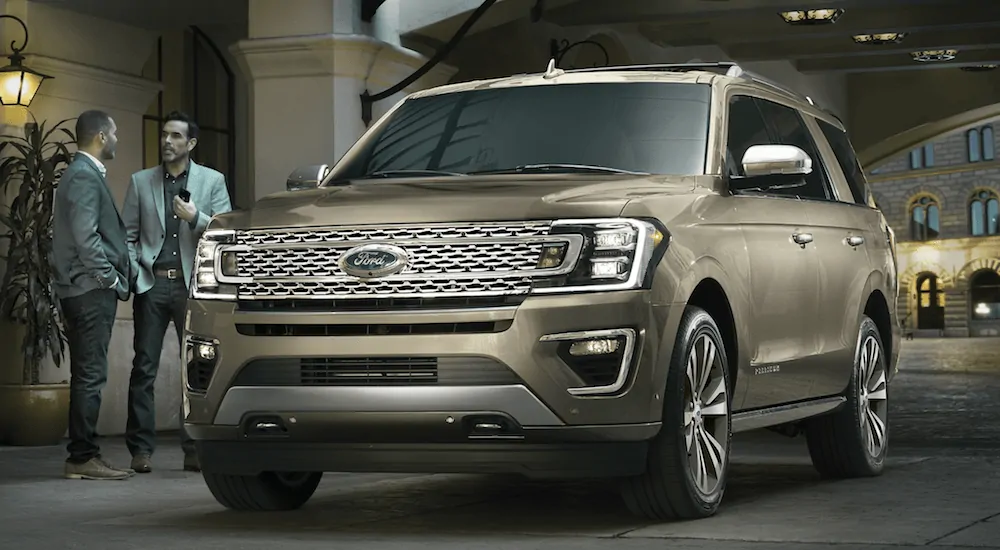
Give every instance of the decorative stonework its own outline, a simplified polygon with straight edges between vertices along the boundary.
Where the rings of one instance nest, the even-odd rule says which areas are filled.
[[[970,278],[976,273],[984,270],[988,270],[996,272],[1000,275],[1000,257],[993,257],[989,258],[979,258],[968,263],[959,270],[955,278],[955,286],[960,289],[964,290],[968,289]]]
[[[38,93],[38,98],[47,97],[86,104],[93,107],[124,111],[141,115],[145,113],[163,85],[156,81],[50,57],[33,55],[25,62],[37,71],[56,77],[44,82]]]
[[[428,60],[415,52],[363,35],[324,34],[323,35],[282,37],[244,40],[232,45],[231,50],[254,80],[311,76],[347,77],[365,81],[374,94],[399,82],[401,72],[407,76],[422,66]],[[446,83],[457,69],[440,63],[408,87],[413,90],[422,89]]]

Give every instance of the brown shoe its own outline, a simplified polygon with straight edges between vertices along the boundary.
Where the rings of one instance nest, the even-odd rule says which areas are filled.
[[[84,463],[80,464],[69,462],[65,462],[65,467],[64,476],[68,479],[103,480],[120,480],[127,479],[133,475],[129,472],[113,468],[100,458],[94,458]]]
[[[152,471],[151,456],[148,454],[139,454],[132,458],[131,467],[136,473],[149,473]]]
[[[184,457],[183,468],[186,471],[197,472],[201,472],[200,463],[196,454],[192,452],[186,452]]]

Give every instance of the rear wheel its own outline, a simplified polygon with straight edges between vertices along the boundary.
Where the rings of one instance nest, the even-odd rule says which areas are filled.
[[[322,477],[322,472],[283,473],[275,472],[265,472],[255,476],[232,475],[209,472],[203,472],[203,476],[209,489],[218,502],[227,508],[243,511],[281,511],[298,509],[308,501],[314,493]]]
[[[847,404],[835,413],[815,418],[809,421],[806,428],[808,446],[814,466],[822,475],[832,478],[846,478],[876,476],[882,473],[887,452],[889,431],[888,416],[888,390],[886,360],[881,336],[875,323],[865,315],[861,322],[852,375],[846,394]]]
[[[681,322],[667,379],[661,430],[651,443],[645,474],[624,481],[621,493],[630,510],[638,515],[654,519],[693,519],[711,516],[716,512],[724,493],[727,480],[731,434],[728,362],[720,331],[711,316],[700,308],[688,307]]]

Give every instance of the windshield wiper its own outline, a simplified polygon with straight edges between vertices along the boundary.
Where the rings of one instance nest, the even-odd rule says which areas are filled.
[[[555,173],[564,172],[591,172],[620,174],[643,175],[649,175],[648,173],[632,171],[603,166],[593,165],[549,163],[543,163],[541,164],[526,164],[511,168],[479,171],[469,173],[474,175],[487,174],[532,173],[543,172],[551,172]]]
[[[388,178],[400,176],[411,176],[415,177],[424,176],[464,176],[467,174],[446,171],[425,169],[397,169],[395,170],[389,170],[373,172],[362,176],[357,179],[376,178]]]

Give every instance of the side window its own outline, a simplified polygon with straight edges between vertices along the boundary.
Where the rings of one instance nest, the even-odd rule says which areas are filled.
[[[806,183],[805,187],[791,188],[780,194],[810,199],[828,200],[832,198],[829,182],[826,175],[826,170],[812,138],[799,113],[793,109],[767,100],[757,99],[760,110],[770,126],[775,142],[784,145],[792,145],[800,148],[811,157],[813,164],[813,171],[805,177]]]
[[[747,96],[734,96],[730,101],[726,163],[730,175],[739,176],[745,175],[742,164],[743,156],[748,148],[754,145],[764,145],[772,143],[763,117],[754,99]]]
[[[865,205],[869,204],[870,195],[865,174],[857,158],[856,153],[850,141],[847,133],[824,121],[816,119],[818,124],[833,150],[850,188],[855,203]]]

